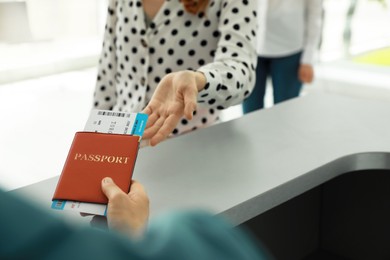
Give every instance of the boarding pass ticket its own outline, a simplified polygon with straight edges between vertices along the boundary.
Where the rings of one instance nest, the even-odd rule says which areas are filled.
[[[135,135],[142,137],[148,118],[146,114],[136,113],[117,112],[104,110],[92,110],[83,131],[92,132]],[[107,210],[107,205],[74,201],[60,200],[53,200],[51,207],[52,209],[61,210],[68,210],[85,213],[96,215],[101,215],[106,216]]]

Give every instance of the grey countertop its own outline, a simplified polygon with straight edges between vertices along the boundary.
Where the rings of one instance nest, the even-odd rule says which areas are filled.
[[[285,102],[270,109],[254,112],[238,119],[223,123],[168,140],[156,147],[142,148],[139,153],[133,178],[144,184],[150,197],[152,217],[164,211],[174,209],[199,208],[210,210],[216,214],[223,214],[232,220],[235,224],[239,224],[343,173],[361,169],[390,169],[390,103],[323,94],[317,95],[313,94]],[[26,195],[48,208],[58,179],[57,177],[12,191]]]

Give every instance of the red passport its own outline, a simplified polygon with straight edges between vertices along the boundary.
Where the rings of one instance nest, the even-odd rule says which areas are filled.
[[[77,132],[72,143],[71,147],[53,197],[53,200],[63,200],[107,204],[108,200],[101,190],[101,182],[104,177],[111,177],[118,186],[125,192],[129,192],[134,167],[139,147],[139,136],[86,132]]]

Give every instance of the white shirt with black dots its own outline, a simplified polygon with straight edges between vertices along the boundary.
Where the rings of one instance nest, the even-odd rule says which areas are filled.
[[[191,122],[183,118],[174,130],[172,134],[179,134],[212,124],[218,120],[220,110],[239,103],[250,93],[255,83],[256,51],[256,40],[257,0],[210,0],[206,12],[195,15],[186,12],[179,0],[166,0],[147,28],[141,0],[110,0],[109,5],[102,52],[99,62],[97,82],[94,97],[94,107],[100,109],[111,109],[116,111],[139,112],[148,104],[160,80],[168,73],[184,70],[193,70],[203,72],[207,80],[206,86],[198,95],[198,107]]]

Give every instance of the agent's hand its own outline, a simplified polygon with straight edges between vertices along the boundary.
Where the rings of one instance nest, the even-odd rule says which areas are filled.
[[[314,75],[314,70],[312,65],[308,64],[301,64],[299,68],[298,75],[299,80],[304,83],[310,83],[313,81]]]
[[[145,132],[144,131],[143,139],[149,139],[149,145],[154,146],[166,139],[172,132],[180,120],[183,116],[190,121],[197,106],[197,95],[199,91],[203,89],[206,83],[206,78],[202,73],[190,71],[181,71],[166,75],[159,83],[153,95],[151,100],[143,112],[149,115],[149,117]]]
[[[102,180],[102,190],[108,199],[109,200],[108,205],[107,213],[108,227],[130,236],[131,237],[138,237],[142,235],[147,225],[149,214],[149,199],[142,185],[136,181],[132,181],[129,194],[125,193],[115,184],[111,178],[107,177]]]

